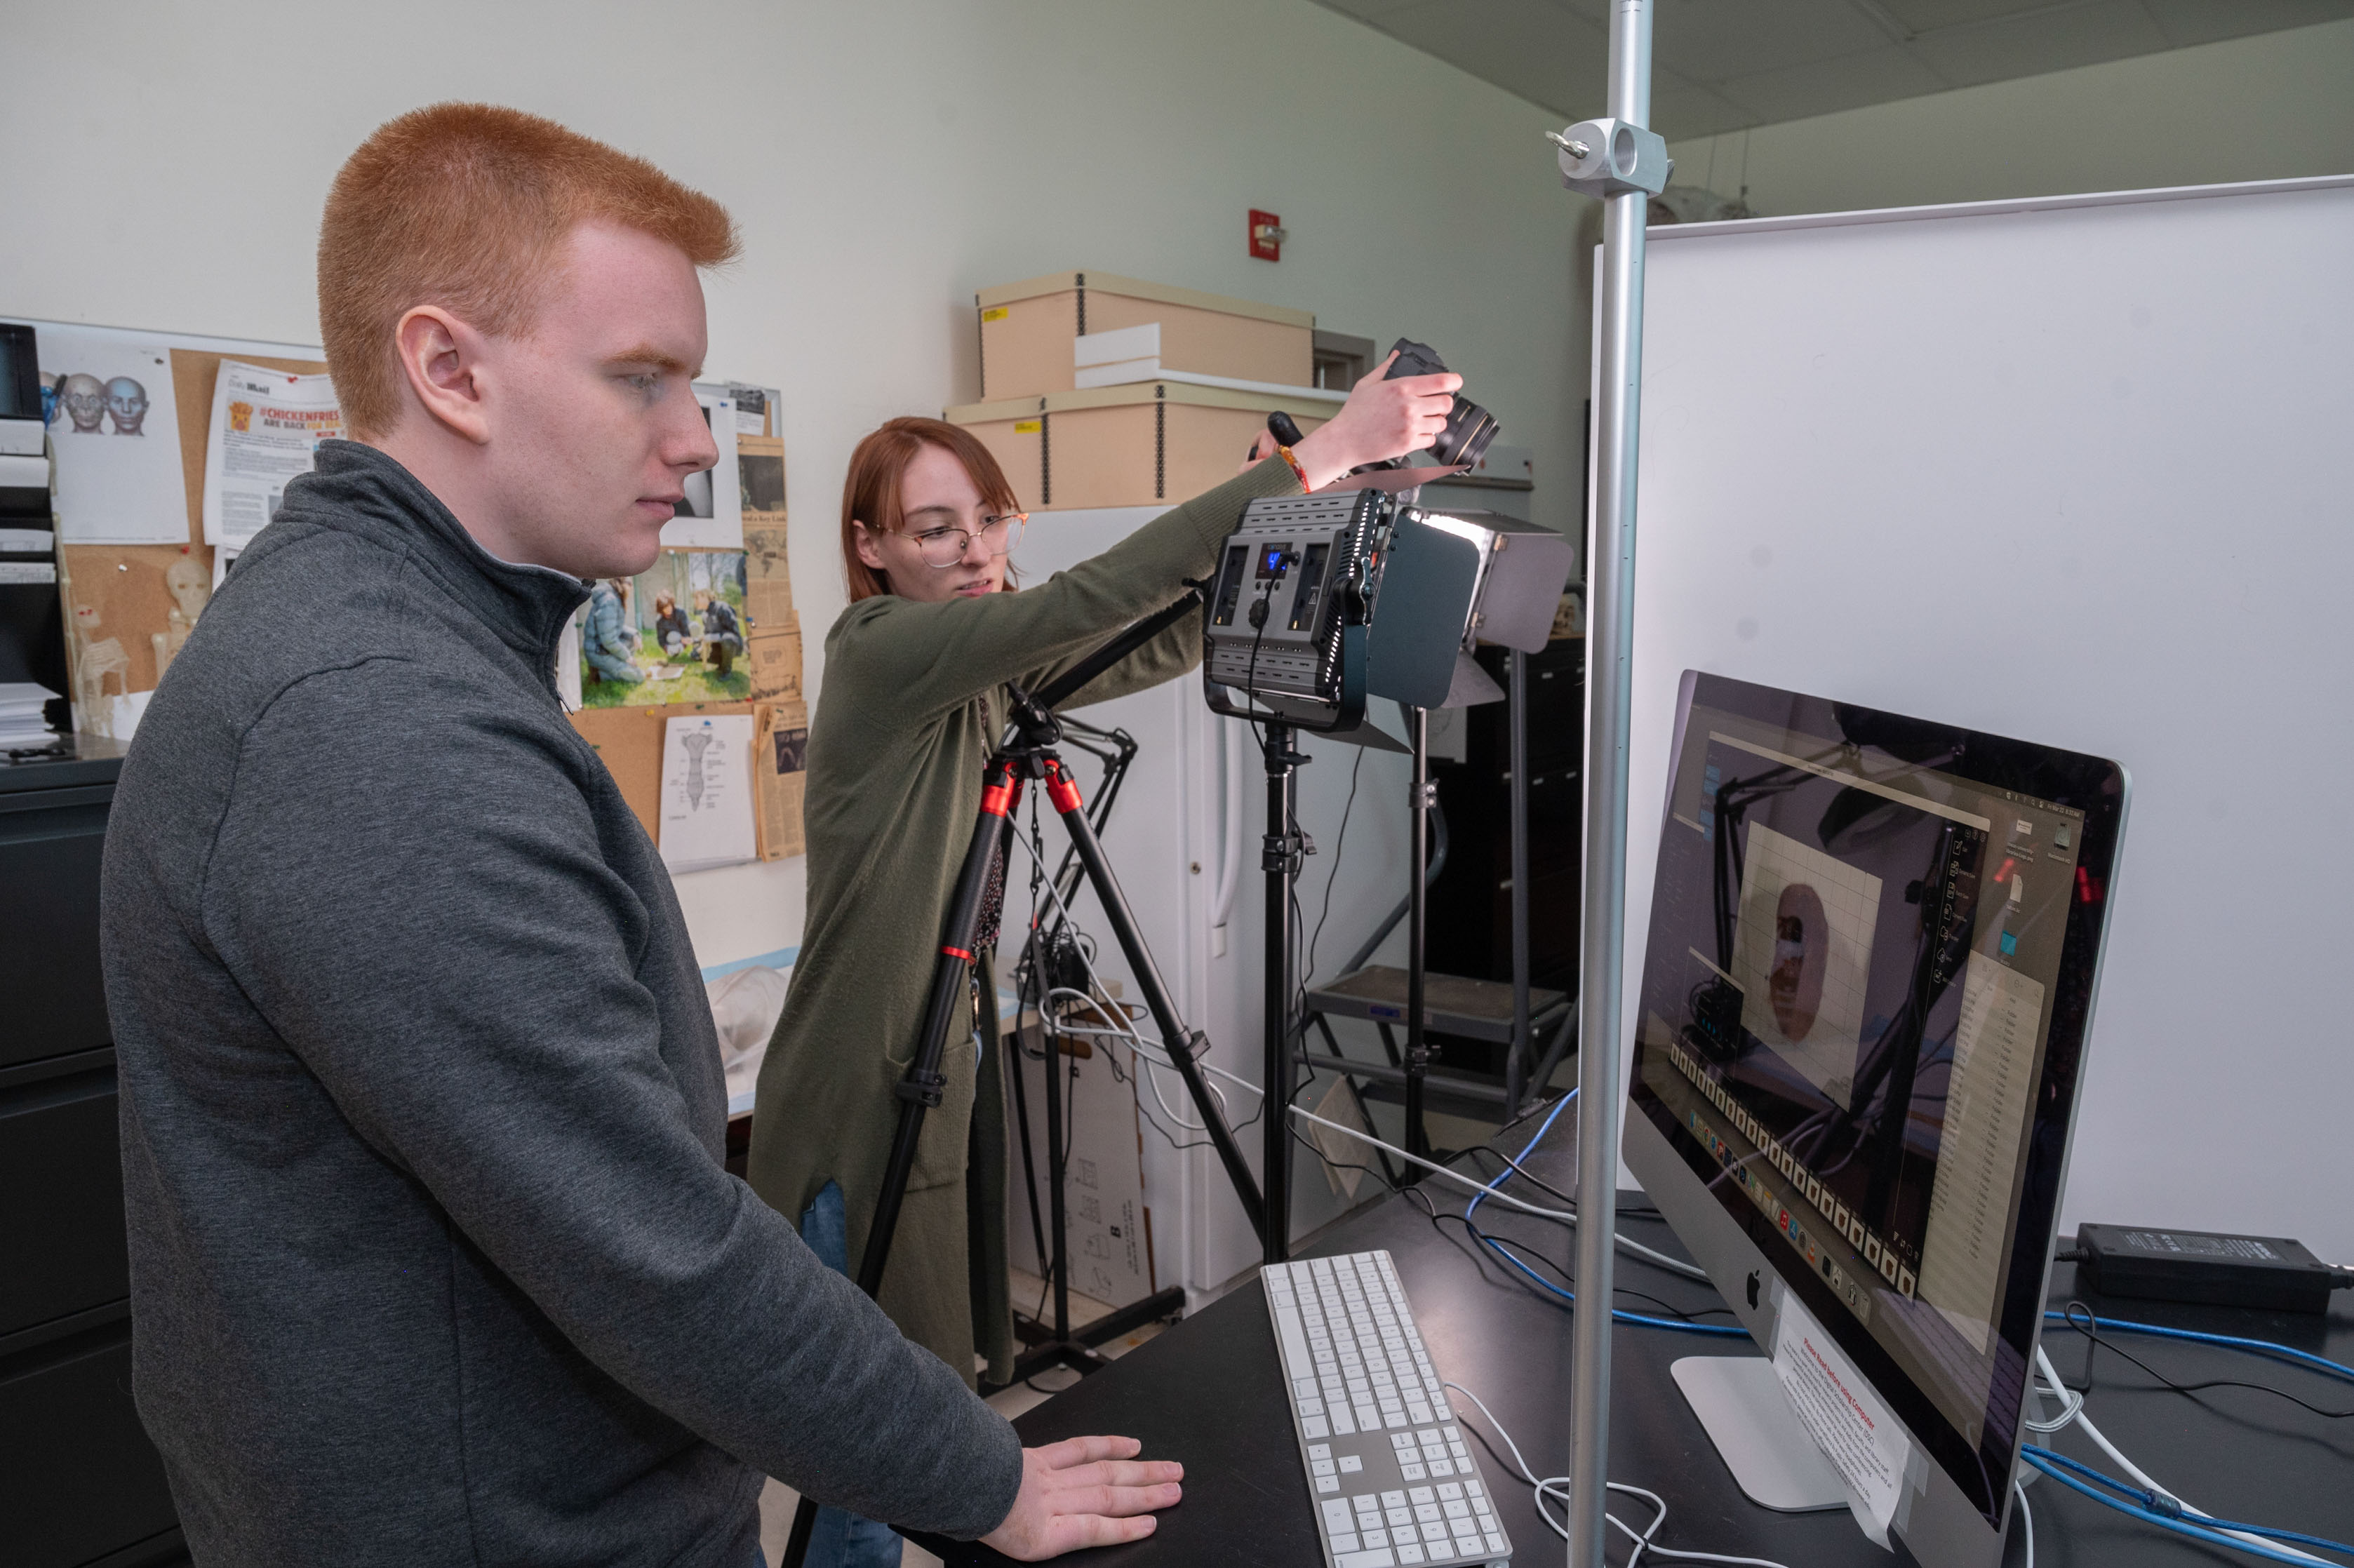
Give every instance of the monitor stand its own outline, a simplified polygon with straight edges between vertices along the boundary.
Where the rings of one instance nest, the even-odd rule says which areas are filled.
[[[1689,1357],[1673,1362],[1671,1374],[1744,1494],[1762,1507],[1787,1513],[1846,1509],[1849,1496],[1843,1481],[1791,1409],[1769,1360],[1754,1356]]]

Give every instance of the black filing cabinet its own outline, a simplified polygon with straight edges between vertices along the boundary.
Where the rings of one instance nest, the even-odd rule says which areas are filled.
[[[99,964],[98,912],[101,845],[121,756],[114,743],[84,736],[73,756],[0,765],[0,1554],[11,1568],[145,1568],[186,1560],[160,1459],[140,1424],[131,1393],[131,1334],[114,1059]]]

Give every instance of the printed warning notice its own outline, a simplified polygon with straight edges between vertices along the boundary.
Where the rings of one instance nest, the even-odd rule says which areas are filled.
[[[1773,1361],[1777,1378],[1799,1419],[1847,1484],[1856,1521],[1878,1545],[1888,1546],[1887,1531],[1896,1508],[1910,1455],[1910,1440],[1899,1423],[1822,1327],[1795,1297],[1786,1294],[1780,1302]]]

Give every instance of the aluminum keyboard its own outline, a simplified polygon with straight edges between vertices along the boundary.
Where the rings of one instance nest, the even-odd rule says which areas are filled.
[[[1385,1250],[1264,1266],[1262,1278],[1284,1368],[1287,1391],[1328,1562],[1335,1568],[1431,1568],[1505,1562],[1513,1549],[1412,1319],[1410,1306]]]

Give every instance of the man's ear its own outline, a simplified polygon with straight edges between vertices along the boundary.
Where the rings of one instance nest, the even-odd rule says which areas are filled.
[[[484,335],[440,307],[422,304],[407,312],[396,326],[396,344],[403,373],[412,395],[433,419],[457,436],[476,445],[487,444],[490,435],[483,374]]]
[[[874,534],[863,522],[854,522],[854,535],[856,551],[862,563],[875,572],[885,572],[887,568]]]

